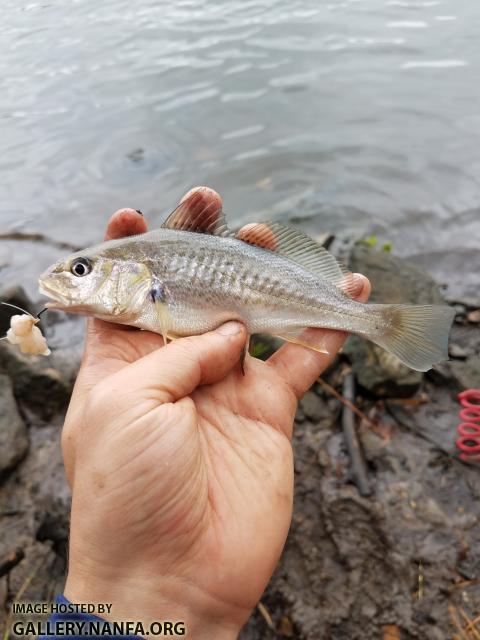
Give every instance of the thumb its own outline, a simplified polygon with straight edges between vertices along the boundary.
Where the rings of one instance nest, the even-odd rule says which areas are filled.
[[[154,389],[156,399],[163,403],[173,402],[191,393],[197,386],[216,382],[224,378],[239,361],[246,342],[246,329],[240,322],[230,321],[213,331],[201,335],[178,339],[160,348],[122,369],[118,374],[122,384],[128,384],[129,390],[143,390],[150,387]]]

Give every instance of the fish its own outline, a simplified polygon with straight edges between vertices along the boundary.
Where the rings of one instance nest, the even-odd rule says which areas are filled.
[[[327,352],[322,332],[309,331],[310,328],[334,329],[356,334],[382,347],[412,369],[425,372],[448,357],[448,341],[455,310],[446,305],[381,304],[359,302],[353,299],[355,287],[353,274],[326,249],[303,232],[275,221],[248,224],[237,231],[230,230],[223,212],[211,204],[203,206],[202,194],[194,193],[171,213],[160,228],[140,235],[107,241],[75,253],[51,266],[39,278],[40,292],[50,298],[47,307],[74,313],[79,313],[161,334],[166,344],[167,340],[207,332],[230,320],[238,320],[244,324],[248,334],[270,334],[320,352]]]

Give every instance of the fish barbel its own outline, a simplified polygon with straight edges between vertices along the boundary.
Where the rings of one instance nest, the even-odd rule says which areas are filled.
[[[249,335],[257,333],[272,334],[319,351],[325,351],[317,332],[306,332],[306,328],[330,328],[357,334],[383,347],[412,369],[424,371],[448,357],[448,336],[454,313],[450,307],[441,305],[377,304],[360,303],[352,299],[354,277],[329,252],[302,232],[275,222],[246,225],[236,233],[229,231],[222,212],[208,207],[200,211],[191,204],[195,193],[172,213],[160,229],[136,236],[109,241],[81,251],[54,265],[39,278],[40,291],[54,300],[48,307],[94,316],[112,322],[130,325],[162,334],[164,339],[204,333],[233,318],[243,322]]]

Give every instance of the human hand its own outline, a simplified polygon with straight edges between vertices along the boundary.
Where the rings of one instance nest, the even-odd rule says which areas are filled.
[[[175,340],[164,347],[159,335],[89,319],[85,353],[64,426],[62,444],[67,475],[73,492],[68,576],[64,595],[74,602],[112,602],[111,619],[149,622],[164,619],[185,621],[188,635],[196,640],[235,637],[257,603],[281,555],[291,520],[293,493],[293,458],[290,440],[297,401],[334,358],[345,338],[344,333],[322,330],[330,356],[287,343],[265,362],[247,356],[244,376],[238,364],[246,338],[244,326],[232,322],[204,335]],[[132,210],[121,210],[110,218],[107,239],[147,231],[143,216]],[[357,274],[358,299],[366,302],[371,288],[367,279]],[[201,187],[204,200],[222,206],[219,195]]]

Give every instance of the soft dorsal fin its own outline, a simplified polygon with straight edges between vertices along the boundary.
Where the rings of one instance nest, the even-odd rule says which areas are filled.
[[[164,228],[202,233],[223,236],[228,235],[228,229],[224,214],[218,201],[205,196],[204,192],[200,190],[194,192],[183,201],[179,205],[169,216],[162,226]]]
[[[307,235],[299,230],[274,222],[246,224],[236,233],[235,238],[277,253],[295,262],[318,277],[327,279],[334,284],[344,293],[349,296],[353,295],[356,289],[353,276],[333,255]]]

